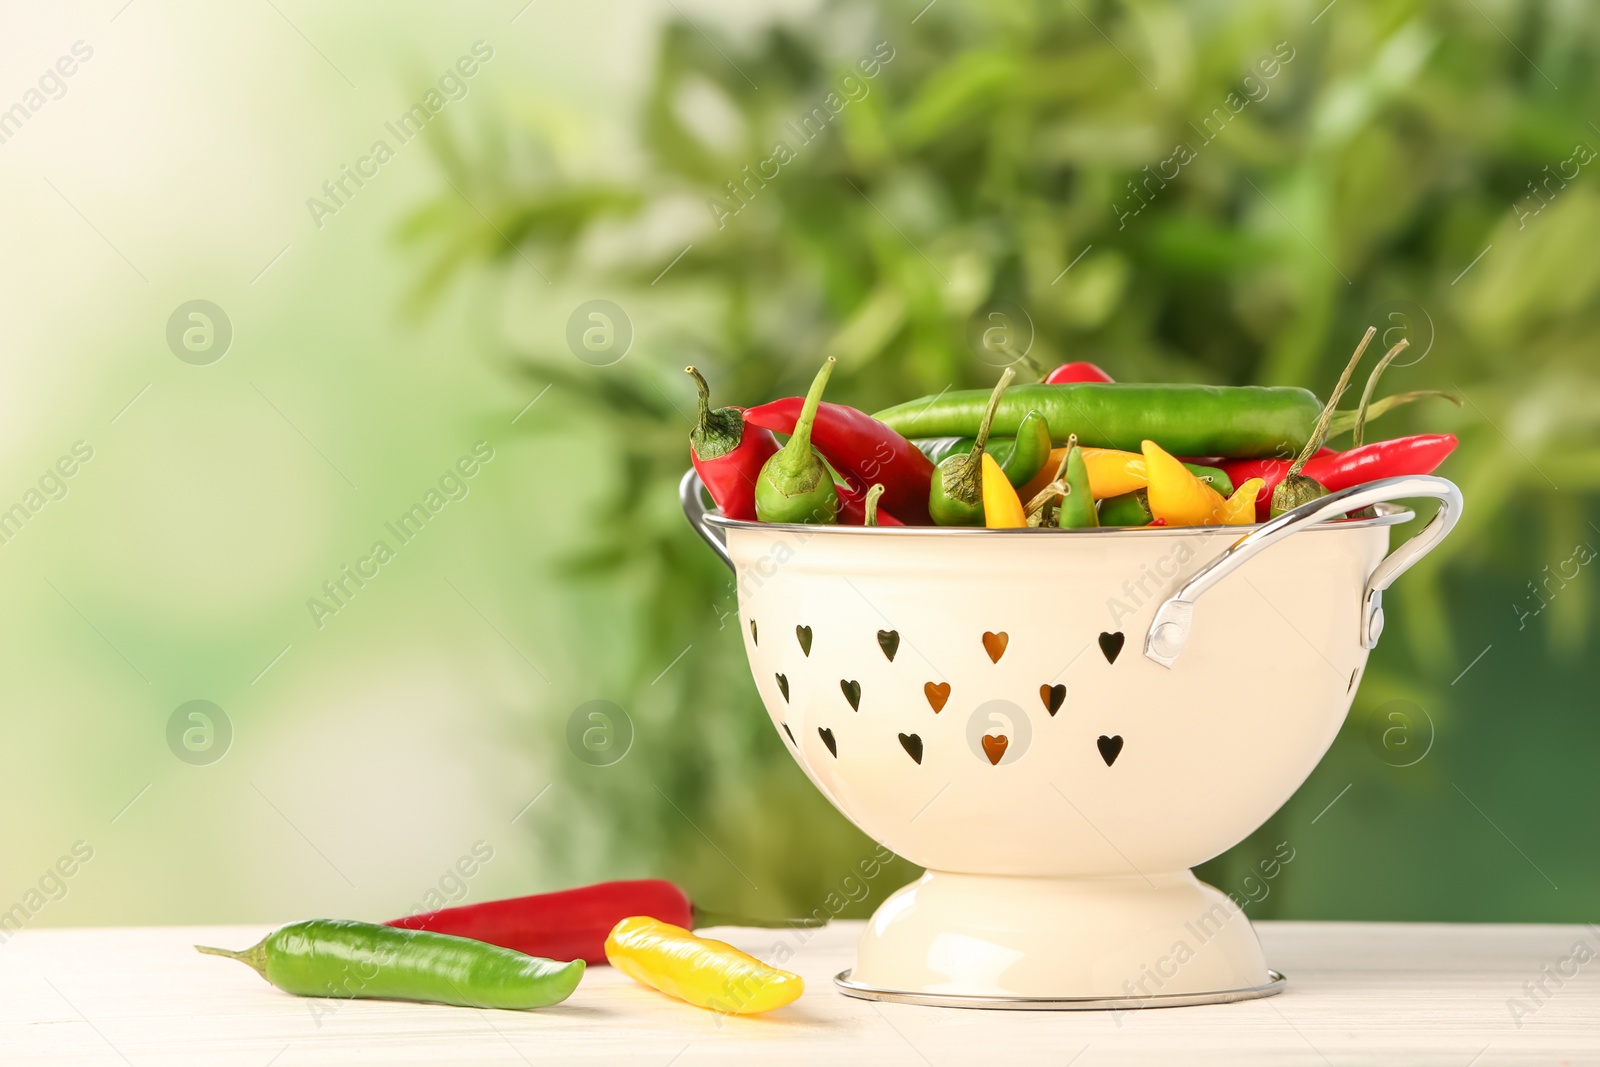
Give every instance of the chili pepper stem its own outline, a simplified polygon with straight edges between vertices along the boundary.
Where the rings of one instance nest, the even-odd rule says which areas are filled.
[[[263,941],[243,951],[236,951],[210,946],[194,945],[195,949],[200,953],[225,957],[247,964],[266,978],[265,942]]]
[[[1312,435],[1290,469],[1289,476],[1299,475],[1304,466],[1321,447],[1326,438],[1330,421],[1339,401],[1347,387],[1355,369],[1377,329],[1369,326],[1357,348],[1342,373],[1330,398],[1319,417]],[[1403,346],[1407,343],[1403,338],[1399,345]]]
[[[1050,482],[1029,500],[1024,510],[1031,521],[1045,509],[1053,499],[1058,497],[1064,499],[1071,491],[1065,480],[1071,456],[1071,449],[1077,445],[1077,435],[1070,435],[1059,464]],[[1041,518],[1040,525],[1044,524]]]
[[[1015,376],[1013,367],[1007,367],[991,395],[970,454],[975,463],[985,450],[1001,397]]]
[[[964,503],[972,504],[981,500],[982,457],[985,451],[999,403],[1007,388],[1015,376],[1015,368],[1007,367],[990,396],[972,448],[964,460],[953,461],[939,472],[947,495]]]
[[[878,503],[885,490],[885,486],[881,483],[874,483],[867,491],[864,503],[864,514],[863,525],[873,527],[878,525],[877,515]]]
[[[698,392],[698,407],[697,428],[701,433],[709,432],[711,412],[709,386],[703,375],[692,365],[687,365],[684,370],[694,379]]]
[[[789,475],[798,478],[813,472],[826,473],[813,457],[811,447],[812,428],[823,393],[837,361],[830,355],[814,379],[808,392],[794,432],[773,461],[780,470]]]

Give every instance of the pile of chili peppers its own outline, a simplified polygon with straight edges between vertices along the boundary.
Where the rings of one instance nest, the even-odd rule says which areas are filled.
[[[694,935],[692,927],[721,924],[815,926],[815,919],[766,921],[721,916],[696,908],[678,886],[660,879],[613,882],[415,914],[382,925],[342,920],[311,920],[281,927],[250,948],[238,951],[196,945],[200,952],[245,962],[276,988],[305,997],[400,999],[481,1008],[523,1010],[559,1004],[576,990],[589,965],[609,964],[640,983],[695,1006],[727,1014],[760,1014],[789,1004],[804,992],[801,976],[768,965],[723,942]]]
[[[1453,434],[1430,434],[1361,444],[1366,419],[1422,393],[1371,402],[1377,379],[1406,343],[1392,348],[1372,373],[1357,412],[1335,409],[1374,331],[1368,330],[1327,405],[1302,388],[1119,384],[1092,362],[1065,363],[1036,383],[1017,384],[1009,367],[993,390],[948,391],[871,413],[822,399],[835,364],[828,358],[806,395],[779,399],[751,408],[711,407],[709,386],[694,367],[687,368],[700,389],[700,415],[690,437],[692,461],[714,502],[726,517],[776,523],[1046,527],[1243,525],[1266,520],[1309,499],[1382,478],[1432,473],[1458,444]],[[1339,453],[1323,446],[1334,427],[1355,432],[1355,447]],[[876,493],[877,508],[867,508],[868,493]]]

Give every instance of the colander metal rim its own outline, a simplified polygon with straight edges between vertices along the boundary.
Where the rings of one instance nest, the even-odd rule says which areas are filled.
[[[1010,536],[1114,537],[1132,536],[1153,537],[1187,536],[1197,533],[1232,534],[1241,537],[1262,527],[1261,523],[1233,526],[1127,527],[1102,527],[1074,529],[1024,527],[1005,529],[990,529],[982,527],[932,526],[878,526],[874,527],[764,522],[730,519],[711,508],[702,515],[703,523],[727,530],[789,531],[828,536],[914,536],[959,537]],[[1315,523],[1306,528],[1310,530],[1350,530],[1400,525],[1415,518],[1415,511],[1393,503],[1381,503],[1374,506],[1378,514],[1370,518],[1333,520]]]

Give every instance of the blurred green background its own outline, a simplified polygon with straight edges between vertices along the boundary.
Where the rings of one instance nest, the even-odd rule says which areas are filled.
[[[1298,384],[1325,394],[1366,325],[1413,342],[1385,388],[1455,390],[1464,404],[1422,403],[1384,417],[1372,433],[1457,432],[1463,444],[1445,467],[1470,502],[1458,532],[1390,594],[1389,623],[1342,736],[1300,793],[1257,834],[1201,872],[1264,917],[1589,921],[1600,886],[1592,569],[1600,463],[1600,200],[1595,181],[1600,13],[1585,5],[1497,0],[1427,3],[678,3],[231,6],[114,0],[0,15],[0,108],[23,105],[0,145],[1,232],[0,510],[21,501],[79,440],[94,453],[0,548],[5,732],[0,912],[20,901],[78,840],[95,850],[61,897],[29,909],[33,925],[274,920],[317,914],[383,918],[428,898],[484,899],[618,876],[670,876],[706,906],[755,914],[812,912],[874,848],[806,783],[766,721],[746,671],[728,576],[683,523],[674,497],[695,397],[683,363],[705,367],[719,403],[752,403],[801,391],[824,353],[841,359],[829,396],[867,409],[996,376],[968,343],[968,324],[1004,300],[1032,322],[1031,364],[1093,358],[1122,380]],[[632,747],[606,766],[583,762],[567,740],[575,708],[610,700]],[[568,344],[574,310],[600,298],[620,307],[632,342],[614,362]],[[232,342],[177,358],[168,319],[195,298],[222,308]],[[480,442],[480,463],[409,544],[386,530]],[[396,551],[332,616],[307,606],[382,539]],[[915,870],[898,863],[845,912],[864,915]],[[1283,840],[1296,856],[1263,891],[1244,879]],[[480,841],[494,853],[469,879],[450,871]],[[184,747],[193,699],[221,708]],[[430,117],[419,137],[390,127],[419,102]]]

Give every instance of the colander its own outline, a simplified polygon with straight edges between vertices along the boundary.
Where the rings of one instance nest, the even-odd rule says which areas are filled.
[[[846,817],[879,843],[927,870],[879,906],[839,987],[850,996],[941,1005],[1022,1008],[1127,1008],[1240,1000],[1282,990],[1245,916],[1229,895],[1199,882],[1188,869],[1234,846],[1271,816],[1306,779],[1340,728],[1383,624],[1382,591],[1448,534],[1463,503],[1454,484],[1431,475],[1391,478],[1336,492],[1258,526],[1068,530],[810,526],[735,521],[708,510],[693,470],[679,487],[688,520],[735,573],[743,639],[755,682],[778,734],[806,775]],[[1435,516],[1387,557],[1390,528],[1414,517],[1391,500],[1439,500]],[[1373,518],[1342,517],[1372,505]]]

